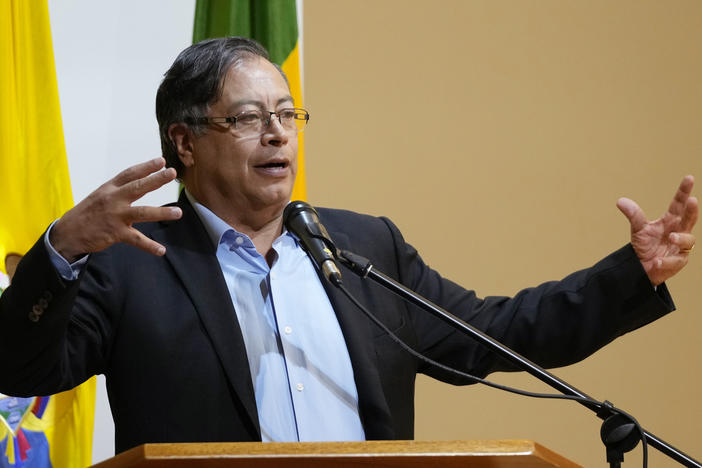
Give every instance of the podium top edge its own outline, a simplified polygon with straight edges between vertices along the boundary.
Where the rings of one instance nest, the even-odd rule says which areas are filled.
[[[212,443],[146,444],[142,446],[146,456],[153,457],[173,455],[175,450],[182,456],[215,455],[283,455],[288,456],[312,454],[317,455],[327,455],[410,454],[414,455],[429,454],[478,454],[493,455],[516,454],[532,454],[546,449],[532,440],[470,440],[436,441],[394,440],[390,441],[328,442],[284,442],[262,443],[258,442]]]
[[[93,466],[97,468],[201,467],[282,466],[293,468],[308,466],[313,462],[318,466],[373,466],[382,461],[385,466],[407,466],[404,461],[415,459],[412,466],[465,466],[465,459],[483,460],[481,466],[520,467],[525,466],[583,468],[566,458],[530,440],[479,440],[433,441],[394,440],[389,441],[331,442],[291,442],[273,443],[251,442],[216,443],[155,443],[138,446]],[[501,459],[500,463],[496,465],[491,460]]]

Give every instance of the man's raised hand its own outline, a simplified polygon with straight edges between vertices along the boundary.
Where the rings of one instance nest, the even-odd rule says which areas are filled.
[[[695,179],[690,175],[684,177],[667,211],[659,218],[653,221],[648,221],[640,207],[633,201],[627,198],[618,199],[617,206],[629,220],[631,225],[631,242],[652,284],[656,286],[662,283],[677,273],[687,264],[691,250],[695,243],[695,237],[691,232],[698,218],[698,201],[691,194]]]
[[[132,203],[144,195],[157,189],[176,178],[176,172],[173,168],[163,169],[166,161],[162,158],[158,158],[133,166],[121,172],[115,177],[101,186],[61,217],[53,226],[49,240],[54,248],[68,261],[72,262],[86,254],[102,250],[115,243],[122,242],[133,245],[145,251],[159,256],[165,254],[165,247],[144,235],[133,227],[134,223],[148,221],[175,220],[183,216],[179,207],[168,207],[132,206]]]

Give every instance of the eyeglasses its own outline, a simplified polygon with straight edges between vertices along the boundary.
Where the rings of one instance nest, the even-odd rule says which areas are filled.
[[[274,115],[276,116],[284,130],[291,132],[299,132],[303,130],[309,120],[309,114],[305,109],[299,108],[286,108],[278,111],[270,111],[254,110],[242,112],[234,116],[226,117],[204,117],[193,119],[185,123],[206,124],[217,124],[229,129],[235,136],[242,137],[258,136],[263,134],[269,126]]]

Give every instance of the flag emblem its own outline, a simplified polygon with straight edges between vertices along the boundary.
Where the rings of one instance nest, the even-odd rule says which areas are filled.
[[[37,466],[46,467],[51,467],[48,439],[43,432],[35,430],[41,425],[41,421],[49,402],[50,397],[37,397],[25,398],[0,396],[0,468],[17,468]]]

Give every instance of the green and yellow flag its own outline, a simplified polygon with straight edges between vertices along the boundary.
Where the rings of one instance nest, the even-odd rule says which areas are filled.
[[[269,51],[272,62],[280,65],[287,77],[291,88],[291,94],[297,107],[303,107],[302,92],[300,54],[296,4],[295,0],[197,0],[194,23],[193,42],[209,38],[229,36],[242,36],[252,38],[259,42]],[[306,183],[304,157],[304,133],[299,133],[298,168],[296,181],[292,196],[293,200],[306,200]]]
[[[0,197],[0,269],[4,271],[7,256],[22,256],[37,240],[50,223],[73,205],[63,134],[48,12],[47,0],[1,0],[0,5],[0,175],[2,182]],[[91,380],[76,389],[56,395],[31,398],[13,398],[0,395],[0,467],[83,467],[91,463],[95,389],[95,379]]]

